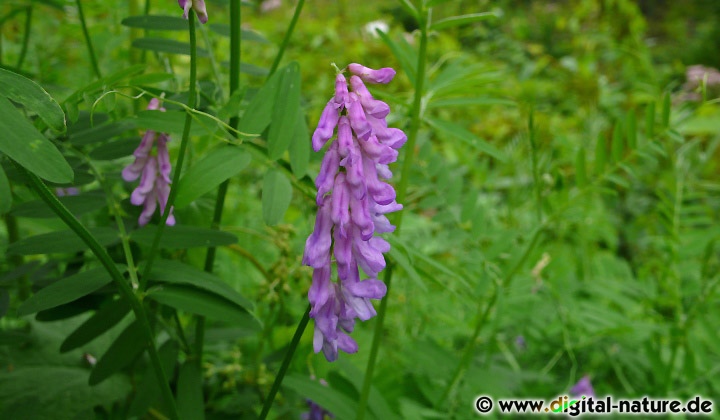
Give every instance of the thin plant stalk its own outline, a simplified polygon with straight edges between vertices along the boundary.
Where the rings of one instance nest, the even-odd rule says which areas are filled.
[[[98,79],[102,78],[93,46],[92,41],[89,34],[83,10],[81,0],[76,0],[77,10],[78,8],[78,14],[81,24],[85,40],[92,65],[94,73]]]
[[[105,249],[85,227],[57,198],[43,182],[43,181],[35,175],[17,164],[18,169],[28,178],[31,187],[49,207],[88,247],[108,272],[123,298],[127,300],[145,336],[145,342],[153,369],[160,385],[162,396],[170,411],[171,419],[178,419],[177,407],[165,373],[162,367],[154,341],[154,335],[147,315],[142,303],[135,294],[131,287],[120,272],[112,259]]]
[[[405,147],[406,153],[402,168],[400,180],[397,190],[397,203],[401,203],[406,199],[410,175],[414,162],[416,141],[421,121],[422,107],[422,99],[424,95],[428,36],[428,23],[430,19],[431,9],[421,11],[419,24],[420,32],[420,37],[417,70],[417,75],[408,141]],[[387,292],[379,307],[371,348],[358,404],[357,420],[364,420],[375,367],[382,337],[382,331],[390,294],[393,266],[389,265],[386,269],[384,276],[384,281],[387,287]],[[402,226],[403,212],[397,214],[395,222],[396,228],[394,234],[398,234]]]
[[[289,43],[291,37],[300,15],[305,2],[305,0],[299,0],[296,6],[294,13],[279,50],[277,54],[269,72],[268,77],[270,77],[277,69],[280,63],[286,49]]]
[[[277,376],[274,381],[271,389],[264,403],[262,411],[259,417],[260,420],[265,420],[272,406],[275,397],[280,387],[289,367],[304,331],[309,323],[309,317],[310,307],[309,304],[296,330]]]
[[[189,142],[191,124],[193,118],[191,112],[186,112],[185,122],[179,151],[172,180],[172,187],[153,241],[140,282],[140,289],[143,291],[147,283],[147,277],[151,270],[154,259],[157,253],[161,237],[178,191],[180,175],[182,170],[188,142]],[[196,85],[197,81],[197,43],[195,26],[196,24],[195,11],[191,9],[188,16],[190,41],[191,62],[190,63],[190,77],[188,99],[188,109],[194,109],[196,105],[197,97]]]
[[[230,3],[230,39],[230,96],[239,89],[240,84],[239,73],[241,58],[241,39],[240,35],[241,23],[241,9],[240,0],[231,0]],[[212,223],[212,229],[219,229],[222,217],[226,196],[230,181],[228,179],[221,183],[219,187],[216,199]],[[205,322],[205,317],[199,316],[196,323],[195,346],[195,355],[197,363],[201,365],[202,359]],[[207,252],[204,266],[204,270],[209,273],[213,272],[215,258],[217,247],[209,247]],[[229,123],[230,127],[234,129],[231,134],[237,138],[237,131],[239,124],[239,117],[236,115],[231,118]]]
[[[19,72],[23,64],[28,50],[29,40],[31,32],[33,6],[28,6],[26,10],[26,22],[22,45],[20,55],[19,55],[16,67]]]

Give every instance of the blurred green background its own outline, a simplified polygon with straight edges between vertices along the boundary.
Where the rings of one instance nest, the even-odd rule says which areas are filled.
[[[483,1],[451,0],[433,9],[433,20],[469,13],[496,11],[498,18],[430,34],[428,57],[429,81],[417,151],[411,179],[402,234],[392,238],[391,257],[397,264],[374,384],[392,411],[405,418],[473,418],[475,396],[552,398],[564,394],[584,375],[589,375],[597,395],[689,398],[698,394],[710,398],[720,396],[719,310],[720,225],[720,114],[718,105],[720,54],[720,2],[712,0],[679,2],[666,0]],[[312,230],[314,203],[296,192],[282,226],[264,227],[260,198],[264,163],[256,161],[232,182],[222,228],[240,236],[239,247],[220,250],[216,273],[257,303],[257,314],[267,327],[260,333],[210,329],[205,384],[210,418],[253,418],[277,371],[284,351],[305,308],[311,272],[300,264],[305,239]],[[302,99],[311,131],[334,87],[334,62],[341,68],[352,62],[398,69],[395,81],[372,91],[392,106],[391,125],[406,129],[413,89],[405,63],[415,61],[418,38],[412,20],[396,2],[380,1],[308,1],[283,61],[299,61],[302,74]],[[58,98],[64,98],[93,78],[73,1],[54,9],[38,1],[34,8],[32,32],[22,70]],[[124,17],[142,13],[144,2],[113,1],[86,2],[85,10],[102,71],[106,74],[141,60],[142,51],[130,48],[131,37],[141,36],[120,24]],[[268,0],[243,9],[243,27],[261,33],[268,41],[243,43],[243,87],[260,87],[292,15],[294,2]],[[326,378],[332,388],[356,399],[375,327],[372,320],[355,327],[360,351],[331,364],[312,352],[312,333],[307,331],[292,366],[292,375]],[[210,23],[202,28],[199,45],[214,52],[213,59],[200,59],[200,76],[207,97],[224,95],[216,87],[227,85],[228,40],[213,25],[228,23],[226,2],[208,0]],[[13,65],[23,53],[24,13],[2,22],[2,65]],[[161,87],[170,91],[187,84],[187,56],[145,54],[149,72],[171,71],[175,78]],[[276,402],[275,416],[296,419],[305,408],[301,392],[290,383]],[[176,214],[180,223],[206,225],[215,198],[211,194]],[[20,219],[22,234],[40,233],[60,225],[54,222]],[[153,1],[152,14],[179,15],[176,1]],[[118,97],[113,113],[118,116],[133,114],[134,101]],[[199,138],[191,147],[191,160],[209,148],[210,138]],[[383,28],[399,50],[394,53],[372,28]],[[4,0],[0,16],[30,1]],[[186,259],[201,267],[205,251],[188,251]],[[8,331],[28,321],[5,318],[0,323]],[[321,156],[313,156],[308,176],[314,179]],[[457,383],[442,404],[435,404],[454,379]],[[471,357],[468,367],[455,374],[464,353]],[[216,113],[222,104],[208,101],[206,111]],[[699,78],[686,73],[695,65],[702,65]],[[186,41],[185,32],[160,35]],[[0,230],[0,251],[6,247],[6,235]]]

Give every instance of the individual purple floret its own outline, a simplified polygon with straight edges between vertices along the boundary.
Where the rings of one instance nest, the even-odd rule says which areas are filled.
[[[201,23],[204,24],[208,21],[208,17],[204,0],[178,0],[178,4],[183,10],[183,17],[188,20],[189,11],[191,7],[196,13]]]
[[[167,145],[170,137],[166,134],[148,130],[143,137],[141,143],[134,152],[135,161],[123,169],[122,176],[124,180],[130,182],[140,178],[140,182],[131,195],[130,202],[137,206],[143,205],[143,209],[138,220],[140,226],[147,225],[159,204],[161,213],[163,213],[168,199],[171,181],[170,177],[171,167]],[[160,105],[160,100],[153,98],[146,109],[165,111]],[[171,226],[176,223],[171,208],[166,224]],[[156,154],[151,154],[153,144],[156,145]]]
[[[308,405],[309,411],[301,414],[301,420],[324,420],[327,418],[334,418],[334,415],[313,401],[308,398],[306,401]],[[319,381],[323,386],[328,386],[327,382],[321,378]]]
[[[588,375],[585,375],[571,388],[570,393],[572,396],[581,397],[594,397],[596,396]]]
[[[389,68],[374,70],[355,63],[347,67],[351,74],[350,87],[342,72],[336,76],[335,94],[326,105],[312,139],[313,150],[318,151],[336,134],[337,139],[328,147],[315,183],[318,190],[316,200],[318,207],[314,231],[307,239],[303,263],[314,268],[313,281],[308,294],[311,305],[310,316],[316,321],[313,343],[315,352],[322,351],[329,362],[338,358],[338,349],[348,353],[355,353],[359,346],[348,334],[352,332],[356,318],[365,321],[377,315],[370,299],[380,299],[386,295],[386,284],[376,278],[386,265],[384,255],[390,248],[390,244],[376,234],[392,232],[395,228],[384,215],[403,209],[396,201],[394,188],[386,182],[392,175],[387,165],[397,160],[398,150],[408,139],[401,130],[388,127],[385,119],[390,110],[388,104],[373,98],[363,82],[388,83],[396,72]],[[337,269],[337,282],[331,281],[333,256]],[[360,269],[368,278],[361,280]]]

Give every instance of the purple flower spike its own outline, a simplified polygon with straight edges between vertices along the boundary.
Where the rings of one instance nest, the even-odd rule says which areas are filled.
[[[337,360],[339,349],[349,354],[358,351],[358,345],[348,334],[353,331],[356,319],[367,320],[377,315],[370,299],[382,299],[388,291],[385,284],[376,277],[386,266],[384,255],[390,248],[389,242],[375,235],[395,231],[385,214],[402,210],[402,205],[395,202],[395,191],[391,185],[382,181],[393,177],[387,165],[397,160],[399,148],[407,139],[400,129],[388,128],[385,118],[390,110],[386,103],[374,99],[363,82],[388,83],[396,73],[391,69],[372,70],[354,63],[349,68],[351,74],[350,87],[342,74],[337,74],[334,95],[326,105],[313,136],[313,149],[318,152],[336,133],[337,139],[328,147],[316,180],[318,209],[314,231],[307,239],[303,263],[314,268],[312,285],[307,293],[311,306],[310,316],[316,321],[312,347],[316,353],[322,351],[328,361]],[[332,260],[337,268],[337,282],[332,281]],[[360,280],[360,268],[369,279]]]
[[[140,178],[139,184],[132,193],[130,200],[133,205],[144,206],[138,220],[140,226],[146,225],[152,217],[159,204],[161,213],[165,211],[170,189],[170,182],[171,165],[167,147],[167,143],[170,139],[166,133],[158,133],[148,130],[143,137],[140,144],[133,154],[135,158],[134,162],[123,169],[122,176],[125,181],[131,182]],[[166,111],[160,105],[159,99],[153,98],[146,109],[153,110]],[[171,226],[175,224],[172,208],[165,224]],[[156,147],[156,155],[152,154],[154,143]]]
[[[201,23],[204,24],[208,22],[208,17],[204,0],[178,0],[178,4],[183,10],[183,17],[188,20],[189,11],[191,7],[196,13]]]
[[[396,73],[394,69],[390,68],[383,68],[376,70],[366,67],[356,63],[348,65],[348,70],[353,74],[360,77],[363,80],[369,83],[382,84],[387,84],[393,79]]]

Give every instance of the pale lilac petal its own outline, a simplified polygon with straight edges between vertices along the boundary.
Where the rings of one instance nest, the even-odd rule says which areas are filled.
[[[334,185],[334,180],[339,168],[340,157],[337,151],[337,142],[334,142],[330,147],[324,157],[321,166],[320,171],[315,181],[315,184],[318,190],[316,199],[318,207],[323,204],[325,194],[331,191]]]
[[[343,107],[347,107],[347,103],[349,102],[349,94],[348,87],[346,79],[342,73],[338,73],[336,77],[335,90],[335,94],[333,99],[338,109],[342,109]]]
[[[157,207],[157,202],[154,191],[151,191],[146,197],[144,203],[143,210],[140,215],[138,219],[138,225],[142,226],[146,225],[152,217]]]
[[[368,240],[373,236],[374,230],[374,225],[370,215],[369,204],[366,196],[360,200],[351,195],[350,200],[351,217],[354,224],[359,230],[362,240]]]
[[[306,242],[305,253],[303,259],[303,263],[314,268],[320,268],[327,265],[327,260],[332,242],[331,234],[332,222],[329,205],[324,205],[318,212],[316,219],[315,228],[313,232],[308,238]]]
[[[366,114],[368,114],[376,118],[384,118],[389,114],[390,110],[388,104],[382,101],[374,99],[370,92],[358,76],[353,76],[349,79],[354,92],[358,96]]]
[[[371,127],[366,118],[365,113],[357,95],[350,93],[350,99],[347,110],[348,110],[348,117],[354,133],[357,138],[363,140],[367,140],[372,133]]]
[[[347,353],[352,354],[358,352],[358,345],[350,336],[342,332],[338,334],[337,344],[337,348]]]
[[[366,67],[356,63],[348,65],[348,70],[353,74],[359,76],[363,80],[370,83],[381,84],[387,84],[392,80],[396,73],[394,69],[390,68],[383,68],[376,70]]]
[[[347,236],[346,230],[350,220],[350,191],[349,191],[345,181],[345,173],[339,173],[335,180],[335,184],[331,198],[332,210],[331,212],[332,220],[342,236]]]
[[[327,104],[322,113],[317,127],[312,136],[312,144],[313,150],[317,152],[320,151],[327,141],[332,138],[336,125],[337,127],[340,114],[337,105],[332,98]]]
[[[131,203],[135,205],[140,205],[147,201],[147,197],[154,188],[155,180],[157,176],[157,164],[155,159],[149,157],[143,170],[140,182],[131,195]]]
[[[343,158],[347,157],[353,147],[353,135],[351,127],[350,122],[347,116],[343,116],[339,118],[338,129],[338,137],[337,141],[338,145],[338,152],[340,157]]]
[[[351,264],[353,261],[352,231],[353,229],[351,225],[346,236],[340,234],[339,230],[334,231],[333,235],[334,243],[333,251],[337,265],[338,277],[342,279],[346,278],[351,269]]]
[[[313,274],[313,278],[311,286],[308,292],[308,299],[312,306],[310,314],[311,317],[315,317],[321,308],[330,298],[334,296],[334,289],[330,279],[331,272],[328,260],[328,265],[326,266],[314,269]]]
[[[162,177],[167,184],[171,183],[170,175],[171,173],[171,165],[167,145],[167,141],[169,141],[169,136],[165,134],[158,135],[157,148],[157,156],[159,167],[159,171]]]

